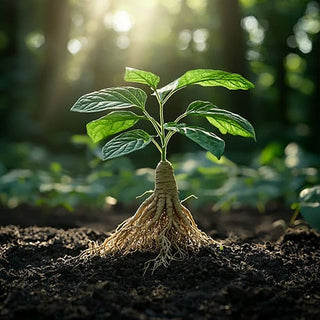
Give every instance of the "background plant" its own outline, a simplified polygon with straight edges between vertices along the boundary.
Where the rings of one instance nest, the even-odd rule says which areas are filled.
[[[101,163],[100,155],[101,151],[99,145],[95,145],[87,135],[76,135],[72,140],[74,150],[72,154],[56,155],[41,146],[28,143],[10,144],[2,144],[1,149],[6,156],[1,158],[0,169],[0,201],[2,206],[13,209],[20,205],[39,206],[53,208],[63,206],[73,212],[77,209],[88,207],[95,209],[108,207],[107,197],[112,197],[122,207],[128,210],[138,204],[136,197],[148,189],[152,189],[154,172],[152,168],[137,168],[137,164],[130,159],[125,157]],[[199,199],[188,202],[188,206],[198,210],[210,206],[214,203],[214,209],[227,211],[239,208],[248,207],[262,211],[267,210],[268,206],[272,204],[289,208],[291,203],[299,201],[298,195],[302,188],[315,186],[320,180],[319,157],[305,151],[300,145],[292,144],[283,147],[272,143],[261,152],[245,154],[249,157],[244,164],[238,164],[224,155],[219,161],[210,153],[199,151],[190,153],[176,154],[171,155],[171,161],[174,167],[182,200],[192,194],[196,195]]]
[[[299,202],[293,203],[292,208],[295,212],[291,220],[292,224],[300,212],[302,216],[310,226],[320,232],[320,186],[317,185],[310,188],[305,188],[300,192],[299,197]]]

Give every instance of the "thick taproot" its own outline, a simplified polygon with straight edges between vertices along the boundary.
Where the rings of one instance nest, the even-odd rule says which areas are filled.
[[[173,168],[170,162],[166,161],[163,161],[159,162],[156,168],[155,175],[155,194],[170,194],[177,193],[178,191],[173,169]]]

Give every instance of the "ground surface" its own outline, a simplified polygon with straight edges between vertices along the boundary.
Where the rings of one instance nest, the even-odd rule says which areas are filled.
[[[105,232],[84,228],[19,227],[11,225],[0,227],[0,319],[182,319],[311,319],[320,320],[320,235],[305,228],[288,229],[283,235],[272,221],[272,215],[268,215],[253,229],[238,220],[233,230],[240,230],[241,235],[223,235],[221,229],[217,231],[206,229],[217,241],[217,245],[190,256],[189,260],[173,262],[168,269],[160,268],[153,274],[142,275],[145,262],[153,256],[146,254],[135,254],[125,257],[105,258],[94,258],[85,263],[80,263],[75,258],[87,245],[89,240],[103,241],[107,235]],[[203,228],[211,224],[204,217]],[[267,234],[271,237],[270,241],[265,241]],[[251,227],[256,221],[251,217]]]

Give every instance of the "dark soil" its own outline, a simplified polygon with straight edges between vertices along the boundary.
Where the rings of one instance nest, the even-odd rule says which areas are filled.
[[[44,227],[28,227],[22,228],[11,225],[3,226],[0,230],[0,319],[188,319],[291,319],[320,320],[320,235],[306,228],[289,229],[276,240],[265,241],[268,227],[261,225],[250,230],[248,226],[239,223],[233,230],[240,230],[248,236],[228,235],[218,230],[209,232],[217,241],[217,245],[212,248],[205,248],[196,254],[191,254],[189,259],[182,261],[175,261],[166,269],[161,267],[152,274],[148,272],[143,276],[144,263],[154,256],[150,254],[136,253],[125,257],[103,258],[95,257],[83,264],[75,257],[88,246],[88,240],[103,241],[107,235],[105,232],[82,227],[67,229]],[[278,231],[269,234],[275,237]]]

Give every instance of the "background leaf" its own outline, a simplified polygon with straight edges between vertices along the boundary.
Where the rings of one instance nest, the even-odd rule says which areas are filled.
[[[225,143],[221,138],[210,132],[209,132],[202,128],[194,126],[188,126],[184,124],[168,123],[165,125],[165,129],[169,130],[176,131],[192,140],[206,150],[210,152],[215,155],[219,160],[223,153],[224,153]]]
[[[225,71],[208,69],[197,69],[193,70],[190,70],[177,79],[170,83],[164,87],[159,89],[158,92],[163,98],[167,93],[178,90],[189,85],[197,84],[203,86],[221,86],[231,90],[247,90],[255,87],[250,81],[249,81],[240,75],[235,73],[230,73]]]
[[[141,118],[145,118],[134,113],[130,111],[114,111],[103,117],[99,119],[90,122],[86,125],[87,133],[94,142],[98,142],[107,137],[125,130],[131,127],[137,123]]]
[[[251,137],[255,140],[255,132],[253,127],[250,122],[245,119],[239,115],[226,110],[217,108],[216,106],[209,102],[203,101],[193,101],[188,107],[186,113],[187,114],[199,116],[206,117],[209,122],[214,126],[218,128],[222,134],[228,133],[234,135],[239,135],[245,137]]]
[[[152,141],[152,137],[146,132],[140,129],[137,129],[123,133],[109,141],[102,149],[102,156],[103,160],[106,160],[122,156],[133,152],[141,149],[145,147]]]
[[[300,204],[300,210],[303,217],[310,225],[311,226],[316,229],[320,232],[320,185],[318,185],[311,188],[309,188],[302,190],[299,196]]]
[[[145,104],[147,97],[146,93],[142,90],[138,88],[130,87],[116,87],[112,88],[108,88],[86,94],[80,97],[71,109],[71,111],[82,112],[88,113],[109,110],[130,108],[131,107],[137,107],[141,109],[144,109]]]
[[[150,72],[137,69],[129,67],[126,67],[126,72],[124,78],[125,81],[139,83],[148,85],[155,90],[160,80],[160,77]]]

